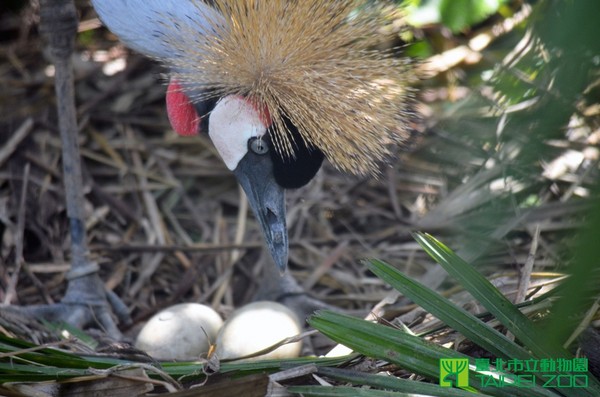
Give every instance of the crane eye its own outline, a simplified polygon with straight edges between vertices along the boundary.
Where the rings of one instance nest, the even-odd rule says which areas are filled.
[[[262,155],[266,154],[269,150],[268,146],[266,141],[265,141],[261,138],[251,138],[249,141],[249,146],[250,148],[255,154]]]

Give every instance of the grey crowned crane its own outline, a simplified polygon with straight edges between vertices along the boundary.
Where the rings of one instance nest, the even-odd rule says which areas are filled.
[[[181,135],[207,133],[228,169],[233,172],[246,194],[278,269],[283,272],[287,266],[288,244],[285,214],[285,189],[302,187],[313,178],[325,157],[340,170],[363,175],[377,172],[378,164],[389,155],[392,144],[405,142],[411,136],[407,121],[409,97],[405,88],[408,72],[407,63],[384,52],[371,51],[378,28],[377,21],[367,12],[353,13],[363,1],[216,0],[207,2],[190,0],[91,0],[102,22],[128,46],[163,63],[169,70],[170,80],[166,97],[168,115],[174,130]]]
[[[283,273],[287,267],[288,243],[285,213],[285,189],[302,187],[312,179],[326,157],[339,170],[358,175],[377,174],[380,163],[386,160],[396,145],[407,142],[414,132],[409,124],[411,96],[405,85],[412,72],[406,62],[385,51],[377,51],[378,12],[367,0],[347,1],[313,0],[91,0],[103,23],[128,46],[162,63],[168,69],[167,110],[173,129],[181,135],[208,134],[225,164],[234,174],[246,193],[275,263],[274,274]],[[76,113],[74,108],[70,58],[77,21],[74,3],[69,0],[42,0],[41,32],[47,37],[51,56],[56,66],[56,86],[63,154],[67,206],[71,224],[72,262],[67,291],[59,304],[24,307],[23,311],[33,316],[57,319],[82,327],[96,321],[112,336],[119,337],[120,333],[113,321],[110,307],[124,322],[128,311],[115,295],[105,291],[97,272],[98,266],[88,260],[82,206],[81,172],[78,165]],[[293,294],[301,290],[290,275],[274,278],[280,287],[278,292]],[[296,303],[296,311],[308,311],[311,301]]]

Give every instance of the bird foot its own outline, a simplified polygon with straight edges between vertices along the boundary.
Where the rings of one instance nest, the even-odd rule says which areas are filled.
[[[282,295],[276,301],[292,310],[303,321],[317,310],[330,310],[339,311],[340,309],[332,305],[330,305],[319,300],[311,297],[305,292],[299,293],[290,293]]]
[[[44,319],[51,322],[63,322],[81,329],[89,325],[99,326],[106,335],[115,340],[122,340],[123,336],[117,326],[115,315],[119,323],[126,325],[132,323],[126,306],[114,292],[106,290],[96,271],[85,274],[70,274],[68,287],[64,297],[60,303],[25,306],[11,306],[4,308],[37,319]]]
[[[263,270],[261,282],[261,286],[253,300],[266,300],[277,301],[292,310],[302,322],[315,311],[323,309],[340,310],[334,306],[330,305],[309,296],[304,289],[288,271],[282,275],[278,272],[275,266],[266,266]]]

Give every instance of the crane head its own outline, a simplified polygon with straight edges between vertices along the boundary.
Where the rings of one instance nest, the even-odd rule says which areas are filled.
[[[326,157],[338,169],[359,175],[378,174],[378,164],[388,159],[394,145],[404,143],[411,137],[410,114],[411,93],[405,86],[411,72],[406,62],[390,53],[374,50],[374,37],[382,21],[354,12],[358,8],[368,11],[367,0],[347,1],[313,0],[300,1],[278,0],[261,1],[249,0],[91,0],[102,21],[130,47],[162,62],[170,70],[170,83],[167,92],[167,108],[173,129],[182,135],[208,134],[225,164],[234,174],[245,192],[276,264],[282,272],[287,264],[288,242],[285,215],[284,189],[301,187],[312,179]]]
[[[282,273],[286,269],[288,252],[288,240],[285,213],[285,188],[297,188],[307,183],[319,169],[324,155],[317,149],[313,148],[309,153],[304,146],[305,153],[299,159],[285,160],[274,150],[270,136],[272,121],[267,109],[247,98],[235,95],[226,96],[217,101],[205,101],[194,104],[183,91],[181,87],[175,79],[169,85],[167,92],[167,110],[173,129],[183,137],[207,132],[227,168],[232,171],[245,192],[251,207],[259,223],[274,262]],[[202,131],[202,125],[207,126],[207,131]],[[202,123],[202,119],[207,119],[209,123]]]

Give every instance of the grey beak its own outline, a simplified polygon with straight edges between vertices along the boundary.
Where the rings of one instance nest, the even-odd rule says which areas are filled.
[[[272,257],[278,269],[282,274],[286,271],[288,256],[288,238],[285,214],[285,193],[283,188],[276,183],[273,171],[273,164],[269,154],[257,154],[249,150],[239,163],[233,172],[245,192],[251,207],[259,223]]]

